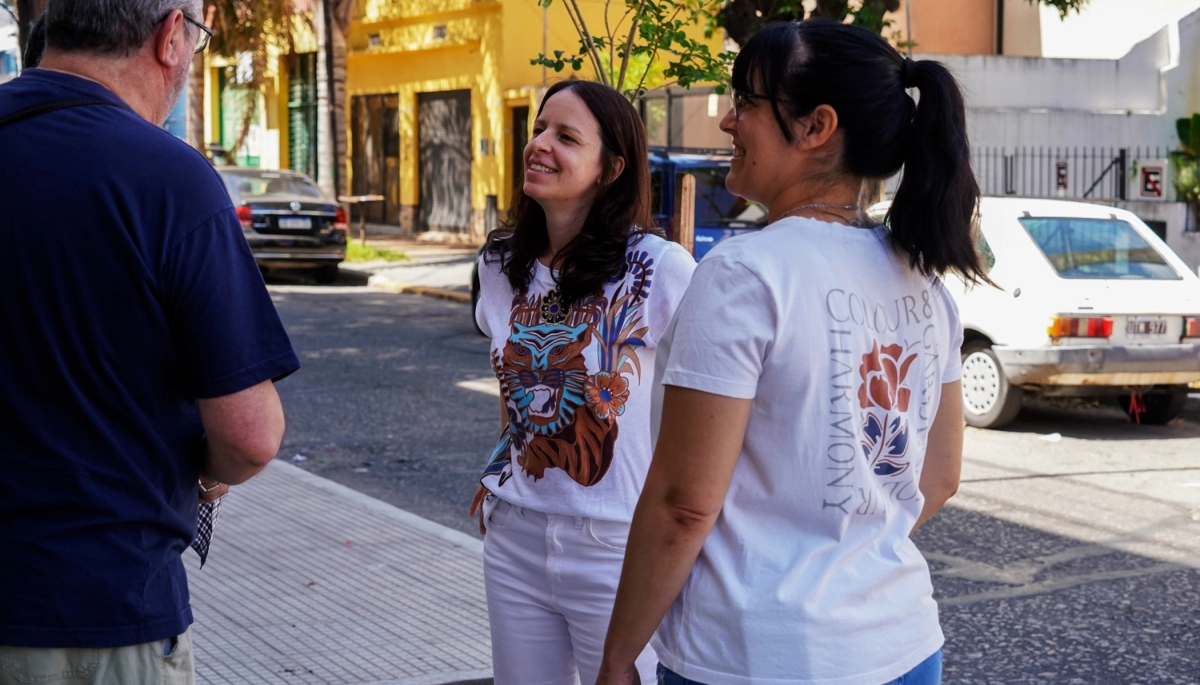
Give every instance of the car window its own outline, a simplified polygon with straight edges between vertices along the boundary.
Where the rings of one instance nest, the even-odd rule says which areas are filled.
[[[686,173],[690,173],[696,177],[695,221],[697,225],[748,226],[757,226],[765,223],[766,211],[761,205],[749,202],[730,193],[725,186],[725,178],[728,173],[728,167],[697,167],[687,169]]]
[[[996,262],[996,258],[991,248],[989,243],[978,225],[977,218],[973,226],[976,236],[976,249],[986,273],[990,273]]]
[[[1179,280],[1180,276],[1167,262],[1165,258],[1126,221],[1112,219],[1023,217],[1018,220],[1061,277],[1072,279],[1112,279]]]
[[[276,194],[291,194],[318,198],[322,197],[321,191],[306,176],[266,172],[245,173],[241,172],[226,172],[221,174],[230,194],[246,198]]]

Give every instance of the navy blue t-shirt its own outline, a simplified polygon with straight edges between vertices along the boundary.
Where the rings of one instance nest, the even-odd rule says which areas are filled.
[[[186,575],[181,556],[195,536],[197,511],[197,479],[205,448],[196,399],[224,396],[293,372],[300,365],[275,310],[220,177],[200,154],[122,105],[65,109],[0,128],[0,645],[36,647],[117,647],[159,640],[182,633],[192,621]],[[0,87],[0,117],[42,101],[88,98],[120,99],[95,81],[34,68]]]

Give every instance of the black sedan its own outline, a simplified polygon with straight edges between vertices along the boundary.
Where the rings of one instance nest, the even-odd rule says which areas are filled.
[[[232,167],[217,167],[236,208],[245,236],[260,267],[265,270],[275,268],[312,269],[318,283],[332,283],[338,276],[338,264],[345,259],[348,227],[346,215],[336,202],[326,197],[316,185],[305,175],[289,171],[272,171]]]

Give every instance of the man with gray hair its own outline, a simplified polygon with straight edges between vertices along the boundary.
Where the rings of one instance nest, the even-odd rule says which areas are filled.
[[[198,18],[199,0],[50,0],[45,17],[47,47],[39,67],[0,87],[0,289],[0,549],[0,683],[191,683],[194,679],[189,629],[192,619],[182,554],[196,537],[198,504],[212,501],[265,467],[278,451],[284,428],[283,412],[273,383],[299,367],[220,178],[200,154],[159,128],[184,88],[192,54],[204,49],[211,34]]]

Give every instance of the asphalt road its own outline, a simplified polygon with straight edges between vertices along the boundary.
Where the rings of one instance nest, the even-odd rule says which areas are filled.
[[[1003,431],[968,430],[962,488],[951,504],[914,536],[931,565],[945,636],[945,684],[1200,684],[1200,401],[1192,400],[1184,419],[1165,427],[1130,426],[1119,412],[1108,407],[1028,403],[1017,423]],[[346,277],[335,287],[272,285],[272,293],[306,368],[279,385],[289,419],[281,459],[303,454],[301,467],[448,526],[478,534],[464,513],[498,429],[497,399],[458,384],[490,377],[486,341],[472,329],[467,305],[368,290]]]

